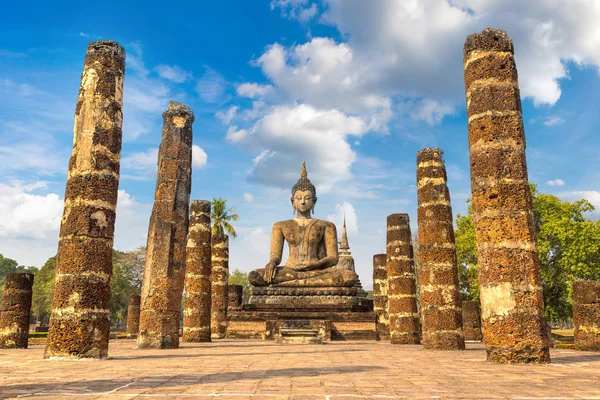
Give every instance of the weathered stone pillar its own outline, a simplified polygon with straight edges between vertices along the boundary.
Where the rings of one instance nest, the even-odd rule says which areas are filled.
[[[386,263],[386,254],[377,254],[373,256],[373,310],[377,317],[376,331],[377,331],[377,340],[389,340],[389,326],[388,303],[388,285]]]
[[[235,284],[228,284],[228,310],[241,310],[242,306],[243,298],[243,286]]]
[[[574,339],[575,347],[580,350],[596,351],[600,351],[600,281],[594,281],[590,280],[584,281],[573,281],[573,309],[574,333]]]
[[[416,296],[416,288],[413,252],[408,214],[391,214],[387,218],[386,253],[386,262],[388,285],[388,307],[390,340],[392,344],[419,344],[420,340],[419,317]]]
[[[141,298],[140,330],[137,339],[137,348],[179,348],[179,323],[181,311],[181,303],[185,274],[185,259],[186,245],[189,222],[189,207],[191,184],[192,138],[192,125],[195,116],[190,108],[182,104],[171,101],[168,109],[163,114],[164,123],[158,157],[158,168],[154,206],[150,221]]]
[[[227,327],[228,287],[229,266],[228,264],[229,258],[229,250],[228,241],[229,237],[226,235],[212,237],[212,291],[211,296],[212,300],[211,311],[211,330],[213,339],[225,338]]]
[[[0,348],[27,348],[28,344],[29,326],[30,314],[32,302],[32,288],[34,275],[30,273],[23,273],[11,272],[6,275],[5,285],[0,305]]]
[[[425,349],[462,350],[465,348],[462,327],[462,319],[452,213],[449,191],[446,183],[447,179],[442,150],[438,148],[427,148],[417,152],[418,240],[418,253],[420,300],[422,323],[422,342]]]
[[[528,180],[525,152],[525,140],[520,99],[512,40],[502,31],[489,28],[480,33],[468,36],[464,48],[464,71],[467,103],[473,216],[477,239],[481,306],[484,340],[489,360],[496,362],[529,362],[544,363],[550,361],[544,318],[544,307],[541,283],[541,273],[537,246],[531,195]]]
[[[479,301],[467,300],[469,301],[462,301],[462,312],[464,340],[481,341],[483,338],[481,326],[481,317],[480,310]]]
[[[52,311],[44,358],[107,358],[110,323],[109,319],[110,281],[112,270],[112,253],[116,205],[118,192],[122,130],[123,83],[125,67],[125,51],[118,43],[111,41],[99,41],[88,44],[75,114],[73,147],[67,179],[63,216],[61,224],[56,264],[56,277]]]
[[[140,305],[141,295],[132,295],[129,302],[127,316],[127,326],[126,331],[129,336],[137,335],[139,330],[140,309]]]
[[[211,316],[211,220],[210,215],[212,202],[204,200],[194,200],[191,205],[190,220],[186,253],[186,272],[185,289],[183,341],[188,342],[211,342],[210,322]]]

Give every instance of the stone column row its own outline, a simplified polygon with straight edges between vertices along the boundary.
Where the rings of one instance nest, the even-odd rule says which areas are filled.
[[[600,351],[600,281],[581,281],[573,281],[573,309],[574,335],[575,347],[580,350],[596,351]]]
[[[212,237],[212,290],[211,297],[212,301],[211,312],[211,337],[214,339],[220,339],[225,337],[227,328],[228,286],[229,268],[229,237],[226,235],[217,235]]]
[[[389,340],[389,326],[388,303],[388,286],[387,273],[386,254],[377,254],[373,256],[373,311],[375,312],[377,320],[376,324],[377,340]]]
[[[0,348],[27,348],[28,344],[30,314],[32,302],[32,288],[34,279],[34,275],[30,273],[23,273],[11,272],[6,275],[5,285],[0,304]]]
[[[56,264],[56,281],[47,343],[44,358],[107,358],[110,323],[109,319],[110,281],[112,270],[112,252],[119,177],[122,130],[123,83],[125,67],[125,51],[118,43],[111,41],[101,41],[88,44],[75,115],[73,148],[68,173]]]
[[[211,336],[211,275],[212,271],[211,264],[211,202],[204,200],[194,200],[191,205],[190,216],[190,223],[186,253],[186,269],[184,311],[184,317],[183,340],[187,342],[211,342]]]
[[[489,28],[480,33],[468,36],[464,46],[464,72],[467,106],[473,216],[477,239],[479,278],[484,339],[489,361],[497,362],[549,362],[549,345],[545,329],[540,264],[538,254],[531,195],[528,180],[525,152],[525,140],[513,42],[503,31]]]
[[[427,148],[417,152],[418,241],[418,253],[420,301],[422,324],[422,342],[425,349],[460,350],[465,348],[463,335],[460,297],[458,287],[458,273],[454,235],[452,212],[442,149],[436,148]]]
[[[185,274],[185,257],[189,220],[189,206],[191,186],[192,140],[192,125],[195,116],[190,108],[182,104],[171,101],[168,108],[163,114],[164,123],[158,157],[158,167],[154,205],[151,216],[148,235],[146,259],[141,295],[140,331],[137,340],[137,348],[179,348],[179,323],[181,312],[181,303]]]
[[[387,217],[386,254],[388,289],[388,305],[390,340],[392,344],[420,344],[420,325],[417,304],[415,275],[409,218],[408,214],[392,214]]]

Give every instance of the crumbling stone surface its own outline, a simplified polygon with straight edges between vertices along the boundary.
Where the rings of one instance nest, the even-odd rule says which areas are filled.
[[[127,324],[126,331],[129,336],[137,335],[139,330],[140,306],[141,295],[132,295],[129,302],[127,316]]]
[[[389,340],[389,326],[388,303],[388,286],[386,260],[386,254],[377,254],[373,256],[373,310],[377,316],[377,320],[376,327],[378,340]]]
[[[575,347],[580,350],[596,351],[600,351],[600,281],[589,280],[585,281],[573,281],[573,309],[574,333],[574,339]]]
[[[464,48],[464,69],[468,122],[471,174],[472,206],[477,239],[482,321],[484,339],[489,361],[516,363],[530,362],[545,363],[550,361],[545,323],[541,276],[531,196],[528,184],[522,114],[512,40],[502,31],[489,28],[482,32],[468,36]]]
[[[228,310],[236,311],[242,309],[243,297],[243,286],[235,284],[228,284]]]
[[[99,41],[88,44],[75,115],[74,130],[74,141],[67,180],[63,216],[61,224],[56,264],[56,280],[45,358],[107,358],[110,322],[109,318],[110,280],[112,272],[112,251],[119,178],[122,124],[123,83],[125,67],[125,51],[118,43],[111,41]]]
[[[225,337],[227,328],[228,286],[229,266],[229,237],[225,235],[212,236],[212,291],[211,296],[212,300],[211,311],[211,337],[214,339],[220,339]]]
[[[390,340],[392,344],[420,344],[420,325],[416,295],[416,285],[411,234],[408,214],[392,214],[387,217],[386,254],[386,264],[388,284],[388,307]]]
[[[188,342],[211,342],[210,322],[211,308],[211,220],[210,216],[211,208],[211,202],[206,200],[195,200],[191,203],[190,220],[186,253],[186,272],[185,287],[183,341]]]
[[[462,313],[463,325],[464,339],[466,340],[479,341],[483,340],[481,325],[481,315],[480,310],[479,301],[467,300],[469,301],[462,301]]]
[[[6,275],[5,285],[0,304],[0,348],[27,348],[28,344],[30,314],[32,302],[32,287],[34,279],[34,275],[30,273],[23,273],[11,272]]]
[[[452,350],[464,350],[465,346],[462,328],[462,319],[452,213],[445,166],[443,159],[443,151],[438,148],[427,148],[417,152],[417,171],[419,270],[420,300],[422,324],[422,342],[425,349]]]
[[[158,169],[154,204],[150,221],[141,297],[140,329],[137,339],[137,348],[179,348],[179,323],[181,311],[181,301],[185,276],[185,262],[186,246],[189,222],[189,209],[191,185],[192,139],[192,125],[195,116],[190,108],[182,104],[171,101],[168,108],[163,114],[164,123],[158,157]]]

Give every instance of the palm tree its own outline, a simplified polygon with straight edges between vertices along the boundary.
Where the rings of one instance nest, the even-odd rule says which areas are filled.
[[[227,200],[220,198],[219,199],[213,198],[211,215],[212,223],[211,233],[215,236],[221,236],[225,234],[225,232],[235,238],[238,236],[234,228],[229,221],[235,221],[239,220],[239,214],[233,214],[236,208],[227,208],[226,204]]]

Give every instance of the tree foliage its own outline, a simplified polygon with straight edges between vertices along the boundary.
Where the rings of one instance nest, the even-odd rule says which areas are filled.
[[[555,195],[540,193],[535,185],[531,185],[539,254],[541,267],[546,317],[550,321],[564,321],[571,318],[571,287],[573,280],[586,279],[600,279],[600,220],[593,220],[586,216],[595,208],[586,200],[579,200],[572,203],[560,200]],[[476,241],[471,208],[469,204],[468,214],[464,216],[458,215],[456,219],[457,228],[455,232],[457,254],[462,294],[465,299],[478,299],[477,260]]]
[[[249,298],[251,285],[248,280],[248,273],[243,272],[237,269],[233,270],[235,271],[229,273],[228,283],[231,284],[241,285],[243,288],[243,300],[245,304]]]
[[[235,208],[227,208],[227,200],[220,198],[219,199],[213,198],[211,215],[212,225],[211,231],[213,235],[223,236],[225,232],[234,238],[238,237],[234,227],[230,223],[230,221],[235,221],[239,220],[239,214],[234,214]]]
[[[55,282],[56,256],[53,256],[46,261],[34,278],[32,301],[32,312],[36,319],[44,325],[48,323],[51,311],[54,291]]]
[[[146,254],[146,247],[139,247],[136,251],[124,252],[113,249],[113,267],[110,285],[111,286],[110,311],[111,324],[116,327],[124,327],[126,320],[129,300],[132,295],[140,293]]]

